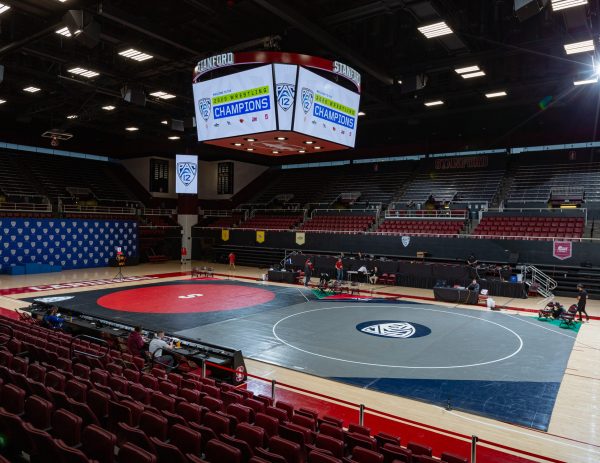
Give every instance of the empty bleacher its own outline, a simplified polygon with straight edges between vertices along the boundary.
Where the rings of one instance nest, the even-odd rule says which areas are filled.
[[[500,215],[502,216],[485,216],[471,234],[482,237],[489,236],[504,238],[511,237],[522,237],[526,239],[545,239],[550,240],[554,238],[582,238],[584,230],[584,218],[580,217],[542,217],[520,216]]]
[[[322,214],[324,215],[315,215],[304,223],[300,228],[301,230],[322,232],[333,231],[358,232],[364,232],[368,230],[376,220],[375,215],[342,215],[338,214],[332,215]]]
[[[555,190],[568,191],[577,189],[582,190],[584,202],[600,202],[600,162],[574,162],[566,163],[529,164],[524,164],[517,167],[513,176],[506,198],[506,204],[547,203],[550,199],[551,193]]]
[[[17,161],[18,158],[2,153],[0,156],[0,196],[3,196],[3,202],[40,202],[42,193],[35,188],[35,183],[23,173]]]
[[[314,462],[341,463],[343,457],[364,458],[409,461],[416,457],[423,461],[432,456],[432,447],[416,440],[381,432],[373,435],[369,427],[351,423],[345,429],[343,419],[252,392],[189,373],[168,373],[162,368],[144,369],[144,361],[118,349],[118,343],[107,353],[106,348],[56,330],[2,317],[0,323],[4,329],[4,344],[0,349],[0,431],[3,436],[2,453],[12,461],[60,462],[141,463],[171,462],[188,463],[241,463],[266,461],[255,458],[261,456],[272,462]],[[467,458],[442,452],[438,461],[450,463],[467,463]],[[326,449],[328,458],[320,459]]]
[[[292,229],[303,220],[303,215],[298,213],[286,214],[270,214],[258,213],[238,225],[238,228],[265,229]]]
[[[482,202],[492,203],[499,189],[505,171],[500,169],[492,170],[431,171],[422,171],[414,178],[406,188],[400,200],[406,203],[424,204],[432,197],[437,201],[451,202],[456,201],[463,203],[476,202]]]
[[[388,218],[380,224],[376,231],[396,235],[419,235],[426,236],[449,235],[458,235],[463,229],[465,224],[464,220],[456,219],[432,219]]]

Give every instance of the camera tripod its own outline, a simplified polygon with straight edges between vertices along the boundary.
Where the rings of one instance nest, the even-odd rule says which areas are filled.
[[[122,266],[119,265],[117,274],[115,276],[113,279],[113,281],[123,281],[124,277],[124,276],[122,272]]]

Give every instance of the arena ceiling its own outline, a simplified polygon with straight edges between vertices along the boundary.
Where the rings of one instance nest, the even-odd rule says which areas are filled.
[[[49,140],[40,136],[49,129],[59,129],[75,136],[60,144],[62,149],[104,153],[117,157],[197,151],[205,158],[228,157],[257,160],[247,154],[199,145],[190,122],[193,115],[191,80],[193,68],[200,59],[224,51],[275,50],[310,54],[346,62],[363,75],[363,90],[357,143],[358,153],[396,154],[451,149],[468,149],[589,140],[596,138],[600,84],[574,86],[573,82],[594,78],[595,50],[567,55],[564,45],[591,40],[592,48],[600,47],[599,0],[588,0],[585,5],[554,12],[550,0],[534,0],[546,6],[526,19],[516,17],[512,0],[193,0],[0,0],[9,9],[0,14],[0,65],[5,66],[0,95],[0,139],[49,147]],[[83,11],[84,34],[69,37],[56,33],[66,26],[68,10]],[[428,39],[417,28],[444,20],[453,33]],[[123,101],[123,87],[143,90],[148,98],[144,107]],[[486,75],[465,79],[455,70],[476,65]],[[118,54],[132,48],[153,57],[140,62]],[[75,67],[99,73],[91,78],[69,72]],[[159,90],[176,96],[168,100],[150,95]],[[171,120],[183,121],[184,131],[172,130]],[[487,98],[486,93],[506,92],[505,96]],[[443,100],[440,106],[425,106],[425,102]],[[27,86],[41,89],[33,94],[23,91]],[[415,90],[416,83],[425,81],[425,88]]]

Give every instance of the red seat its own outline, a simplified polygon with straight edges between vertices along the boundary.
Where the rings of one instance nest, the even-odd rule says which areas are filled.
[[[432,456],[432,448],[428,446],[413,442],[408,442],[407,447],[407,449],[412,451],[413,457],[416,455],[421,455]]]
[[[252,457],[254,453],[246,441],[224,434],[220,436],[221,441],[227,444],[240,450],[241,454],[242,463],[247,463]]]
[[[123,444],[120,448],[118,456],[120,463],[157,463],[157,456],[131,443],[128,442]]]
[[[81,430],[83,421],[82,418],[69,411],[63,409],[59,409],[54,412],[52,416],[52,433],[54,437],[63,440],[68,446],[76,446],[80,444],[81,440]]]
[[[451,453],[445,452],[444,451],[441,455],[441,461],[447,463],[468,463],[468,459],[466,457],[462,457]]]
[[[171,427],[169,431],[169,442],[180,450],[184,454],[189,454],[200,455],[202,450],[201,444],[202,444],[200,433],[188,427],[176,424]]]
[[[26,392],[22,389],[12,384],[5,384],[2,389],[0,404],[5,410],[11,413],[19,415],[24,412],[25,398]]]
[[[30,396],[26,402],[24,408],[24,419],[38,429],[47,430],[51,425],[51,416],[53,408],[53,403],[37,396]]]
[[[189,422],[195,422],[199,424],[202,422],[202,414],[208,410],[201,406],[194,403],[188,403],[182,401],[176,405],[176,413],[182,416]]]
[[[204,415],[202,422],[203,425],[209,427],[218,436],[222,434],[226,434],[231,435],[231,430],[230,421],[225,417],[221,415],[211,412],[209,412]]]
[[[90,461],[86,455],[80,450],[67,445],[60,439],[56,439],[55,442],[56,446],[61,457],[61,463],[95,463]]]
[[[359,463],[383,463],[384,457],[381,453],[361,447],[356,446],[352,451],[352,461]]]
[[[267,436],[269,438],[278,434],[279,427],[279,423],[277,419],[273,417],[267,415],[263,413],[258,413],[255,417],[255,425],[260,427],[264,429]]]
[[[168,422],[167,418],[155,414],[151,412],[146,411],[141,414],[139,422],[139,428],[143,431],[150,437],[156,437],[163,441],[167,439],[168,427]]]
[[[81,438],[83,451],[88,457],[101,463],[114,463],[114,447],[116,444],[116,436],[96,425],[89,425],[84,429]]]
[[[249,444],[250,448],[254,449],[261,446],[265,443],[265,431],[263,428],[245,423],[240,423],[236,428],[236,437],[245,441]]]
[[[236,448],[214,439],[209,441],[205,450],[205,456],[208,461],[212,463],[222,462],[233,463],[241,463],[242,454],[240,450]]]
[[[302,447],[297,443],[284,439],[278,436],[273,436],[269,441],[269,447],[271,452],[279,455],[283,456],[288,463],[302,463],[303,459],[302,451]]]
[[[188,461],[184,454],[174,445],[166,443],[159,439],[155,437],[151,437],[151,442],[154,444],[159,461],[163,462],[176,463],[188,463]]]

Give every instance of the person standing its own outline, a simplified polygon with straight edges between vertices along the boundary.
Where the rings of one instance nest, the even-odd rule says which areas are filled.
[[[235,265],[236,255],[233,253],[235,252],[230,252],[229,257],[228,255],[229,263],[229,269],[231,270],[235,270]]]
[[[342,281],[343,279],[343,263],[341,258],[338,258],[335,265],[336,271],[336,278],[338,281]]]
[[[584,288],[583,284],[578,284],[577,287],[578,291],[577,302],[577,312],[579,315],[579,321],[583,321],[582,314],[586,314],[586,322],[589,322],[589,316],[586,311],[586,305],[588,294]]]
[[[308,282],[309,283],[312,276],[312,272],[314,267],[310,259],[311,258],[308,258],[305,263],[304,269],[305,277],[304,286],[308,286]]]

